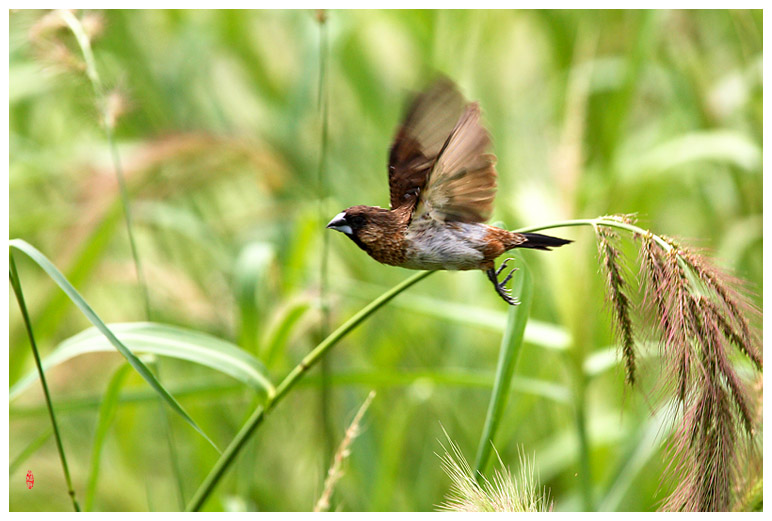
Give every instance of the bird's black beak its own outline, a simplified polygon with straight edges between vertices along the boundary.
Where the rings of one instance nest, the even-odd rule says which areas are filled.
[[[352,235],[353,231],[351,227],[347,222],[345,212],[342,212],[337,215],[327,224],[326,228],[335,230],[344,233],[348,235]]]

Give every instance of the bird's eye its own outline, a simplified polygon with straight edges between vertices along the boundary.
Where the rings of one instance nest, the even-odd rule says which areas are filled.
[[[360,215],[349,215],[351,216],[347,216],[347,222],[353,226],[351,227],[358,228],[365,224],[365,220],[364,216]]]

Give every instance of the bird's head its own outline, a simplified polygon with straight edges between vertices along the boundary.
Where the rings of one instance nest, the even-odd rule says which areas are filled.
[[[359,236],[360,232],[371,224],[371,215],[378,212],[379,208],[361,205],[349,208],[338,214],[328,223],[326,227],[343,233],[353,239]]]
[[[326,227],[343,233],[369,254],[375,242],[379,241],[385,234],[393,233],[395,224],[394,216],[389,210],[377,207],[359,205],[347,209],[337,215],[328,223]]]

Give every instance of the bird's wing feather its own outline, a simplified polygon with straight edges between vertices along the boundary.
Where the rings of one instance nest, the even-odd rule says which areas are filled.
[[[443,78],[438,80],[428,89],[414,98],[393,141],[389,156],[389,175],[390,201],[392,209],[408,206],[411,211],[417,203],[420,191],[424,189],[427,178],[442,148],[464,110],[465,100],[450,80]]]
[[[483,222],[489,219],[492,212],[496,189],[495,156],[486,152],[490,144],[490,137],[481,124],[480,109],[478,103],[470,103],[460,118],[441,149],[423,190],[415,215],[429,214],[432,218],[442,221]]]

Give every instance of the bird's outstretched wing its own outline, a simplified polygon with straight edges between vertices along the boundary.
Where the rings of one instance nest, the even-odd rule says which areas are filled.
[[[496,189],[495,156],[486,152],[490,144],[490,138],[480,121],[480,109],[478,103],[470,103],[457,122],[440,151],[423,189],[414,216],[427,214],[436,220],[445,221],[482,222],[488,220],[492,212]]]
[[[391,209],[407,206],[412,211],[416,204],[439,154],[464,111],[465,101],[452,82],[445,78],[441,78],[425,91],[414,98],[395,136],[389,155],[389,180]]]

